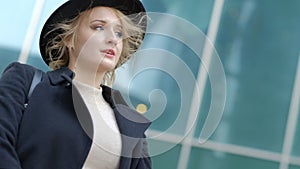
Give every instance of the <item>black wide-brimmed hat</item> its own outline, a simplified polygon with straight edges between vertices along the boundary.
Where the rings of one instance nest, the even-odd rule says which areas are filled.
[[[79,13],[97,6],[111,7],[117,9],[123,13],[125,15],[130,15],[142,13],[145,13],[145,9],[143,5],[140,1],[141,0],[69,0],[54,11],[47,20],[44,25],[40,35],[40,42],[39,40],[40,51],[43,59],[46,64],[49,65],[50,60],[48,55],[46,52],[46,47],[48,42],[56,36],[61,33],[60,30],[52,31],[56,23],[58,23],[75,18]]]

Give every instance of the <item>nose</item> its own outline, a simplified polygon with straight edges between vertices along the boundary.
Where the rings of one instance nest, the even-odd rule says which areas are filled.
[[[116,46],[118,42],[119,39],[117,37],[114,32],[115,31],[109,31],[109,33],[107,33],[106,39],[106,43],[110,44],[111,45]]]

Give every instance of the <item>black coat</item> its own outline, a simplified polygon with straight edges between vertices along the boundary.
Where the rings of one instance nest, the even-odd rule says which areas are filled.
[[[65,67],[57,70],[44,73],[42,80],[36,87],[29,101],[26,110],[24,107],[27,95],[35,69],[31,66],[15,62],[9,65],[5,70],[0,81],[0,168],[5,168],[42,169],[78,169],[82,167],[90,149],[92,141],[81,126],[74,110],[72,95],[72,79],[74,75],[72,71]],[[151,123],[146,118],[128,107],[122,98],[120,92],[103,85],[103,98],[108,102],[114,111],[117,123],[121,134],[122,142],[122,156],[120,160],[120,169],[146,169],[151,168],[151,161],[148,155],[147,144],[144,133]]]

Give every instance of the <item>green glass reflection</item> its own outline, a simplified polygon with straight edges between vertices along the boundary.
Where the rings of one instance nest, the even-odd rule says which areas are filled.
[[[188,165],[188,169],[278,169],[279,165],[278,163],[270,161],[268,161],[241,156],[229,154],[221,152],[217,152],[198,148],[192,148],[192,150],[190,156],[190,160]]]
[[[178,0],[172,0],[172,3],[168,0],[144,0],[142,1],[145,6],[146,10],[149,12],[158,12],[171,14],[185,19],[192,23],[203,31],[206,32],[209,22],[211,16],[211,12],[213,8],[214,2],[214,0],[184,0],[186,1]],[[174,25],[174,29],[178,29],[181,25]]]
[[[4,70],[10,63],[18,60],[19,53],[20,51],[15,49],[0,47],[0,61],[1,59],[0,66],[0,71],[1,75]]]
[[[32,53],[29,57],[27,62],[28,64],[40,69],[44,71],[48,71],[50,70],[49,68],[44,62],[41,56],[39,55],[32,55]]]
[[[155,169],[176,169],[178,164],[181,147],[181,145],[176,145],[176,146],[169,143],[164,142],[160,141],[152,140],[148,140],[148,143],[149,153],[152,154],[152,152],[159,152],[160,149],[164,149],[160,147],[174,147],[168,151],[164,152],[164,150],[162,153],[151,157],[152,163],[152,168]]]
[[[295,156],[300,157],[300,143],[299,145],[300,141],[300,122],[299,124],[300,116],[300,108],[298,114],[297,126],[294,139],[293,147],[292,151],[292,155]]]
[[[225,2],[218,34],[216,42],[216,48],[224,66],[227,82],[227,94],[225,110],[222,120],[219,126],[211,139],[216,141],[267,150],[281,152],[285,133],[286,123],[288,115],[297,64],[298,60],[300,39],[300,11],[294,6],[300,6],[300,1],[292,0],[288,4],[281,1],[237,0],[229,0]],[[205,93],[203,107],[200,111],[205,111],[209,105],[209,91]],[[202,124],[198,124],[195,136],[198,137]]]
[[[290,165],[289,169],[300,169],[300,166]]]

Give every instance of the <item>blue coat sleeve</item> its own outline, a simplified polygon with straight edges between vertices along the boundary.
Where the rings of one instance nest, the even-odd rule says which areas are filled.
[[[17,153],[15,149],[17,142],[19,124],[22,118],[22,113],[24,110],[24,105],[34,72],[33,68],[31,66],[14,62],[7,67],[4,71],[1,77],[0,82],[0,168],[21,168]]]

